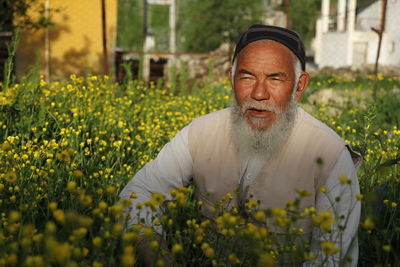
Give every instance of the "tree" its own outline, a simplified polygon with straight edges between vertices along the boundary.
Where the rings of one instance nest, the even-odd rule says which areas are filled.
[[[227,42],[232,43],[236,42],[240,32],[244,31],[249,25],[256,23],[262,23],[262,19],[265,13],[263,1],[249,0],[231,0],[227,1],[215,0],[181,0],[178,4],[178,24],[177,28],[178,40],[178,50],[186,52],[209,52],[219,47],[222,43]]]
[[[42,1],[36,0],[0,0],[0,32],[7,31],[13,31],[15,27],[36,29],[46,27],[51,25],[50,18],[45,16],[45,7],[43,3],[39,3]],[[31,14],[36,14],[39,16],[32,17]]]
[[[304,42],[306,46],[309,46],[312,39],[315,35],[316,27],[316,22],[320,12],[321,0],[314,1],[304,0],[298,0],[294,1],[290,1],[289,14],[289,28],[290,28],[296,31],[301,35]]]
[[[143,0],[119,0],[118,3],[117,44],[117,46],[127,51],[132,50],[141,51],[143,48],[143,40],[144,36],[143,27]]]
[[[14,51],[10,51],[8,47],[11,41],[13,33],[17,27],[21,29],[37,29],[47,27],[52,25],[48,15],[46,16],[46,10],[44,4],[40,3],[42,1],[36,0],[0,0],[0,80],[4,79],[8,80],[13,70],[13,58],[6,59],[14,56],[17,39],[11,47],[14,47]],[[5,62],[8,61],[7,67],[5,67]],[[49,11],[56,11],[47,9],[49,15]],[[34,14],[36,16],[30,16]]]
[[[144,30],[143,19],[143,0],[118,0],[118,13],[117,46],[126,51],[142,51],[143,47]],[[169,51],[169,26],[168,19],[169,5],[149,5],[147,14],[148,20],[148,32],[154,36],[155,42],[155,47],[153,51]]]

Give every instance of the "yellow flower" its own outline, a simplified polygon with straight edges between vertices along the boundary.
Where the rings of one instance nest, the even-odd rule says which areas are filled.
[[[240,261],[236,255],[237,254],[232,253],[228,255],[228,259],[230,263],[231,262],[233,264],[240,264]]]
[[[69,192],[71,192],[75,191],[77,184],[75,181],[69,181],[67,184],[66,190]]]
[[[152,242],[151,240],[149,247],[154,250],[158,249],[159,248],[159,244],[158,241],[154,240]]]
[[[69,162],[71,160],[70,153],[66,152],[68,151],[64,151],[60,153],[57,153],[56,155],[57,159],[61,160],[59,161]]]
[[[123,229],[123,225],[119,223],[115,223],[117,224],[114,224],[113,228],[113,232],[116,234],[118,234],[122,233]]]
[[[307,252],[304,254],[304,258],[306,261],[310,261],[315,259],[316,257],[316,255],[312,252]]]
[[[264,221],[266,217],[265,212],[263,211],[257,211],[254,216],[254,218],[258,221]]]
[[[144,236],[147,237],[151,237],[153,235],[154,231],[155,230],[151,227],[145,227],[144,230]]]
[[[368,229],[372,229],[374,227],[374,223],[372,219],[370,218],[366,218],[362,224],[361,224],[363,228]]]
[[[389,245],[385,245],[382,247],[383,251],[388,252],[390,252],[392,249],[393,248]]]
[[[60,209],[57,209],[53,211],[53,215],[54,219],[60,223],[64,223],[65,221],[65,216],[64,211]]]
[[[92,202],[93,200],[91,196],[89,195],[83,194],[82,193],[79,197],[80,204],[85,207],[89,206]]]
[[[121,257],[121,264],[123,267],[127,267],[134,266],[134,265],[136,262],[135,254],[133,246],[129,245],[124,248],[124,252],[122,256]]]
[[[83,172],[80,170],[74,170],[73,172],[73,176],[78,179],[83,177]]]
[[[102,241],[102,240],[101,238],[97,236],[98,237],[93,238],[92,242],[93,246],[97,247],[101,245]]]
[[[346,176],[348,175],[346,175],[342,173],[342,174],[339,175],[339,180],[341,184],[350,184],[351,182],[351,180]]]
[[[123,241],[128,242],[136,242],[138,239],[138,235],[134,232],[128,232],[124,234],[123,237]]]
[[[21,215],[18,211],[14,211],[14,210],[10,212],[9,217],[10,222],[17,222],[21,219]]]
[[[300,198],[302,198],[307,197],[311,195],[311,193],[306,190],[296,189],[294,190],[299,194]]]
[[[7,259],[7,263],[9,263],[5,266],[16,266],[18,260],[18,256],[14,253],[12,253],[8,255],[6,261]]]
[[[103,211],[107,209],[108,205],[106,202],[102,201],[100,202],[99,202],[98,206],[102,211],[103,209]]]
[[[7,172],[4,176],[4,178],[7,182],[12,183],[16,182],[18,178],[15,172],[14,171],[11,171]]]
[[[272,215],[273,214],[275,218],[274,222],[277,226],[281,228],[285,228],[289,222],[289,220],[287,217],[287,211],[283,209],[278,208],[274,208],[272,211]]]
[[[135,258],[134,254],[123,254],[121,257],[121,266],[126,267],[134,266],[135,262],[136,262],[136,258]]]
[[[25,264],[26,262],[26,266],[44,266],[44,261],[42,256],[28,256],[26,259]]]
[[[182,245],[178,244],[175,244],[173,245],[171,250],[173,254],[177,254],[181,252],[183,249]]]
[[[107,194],[112,195],[115,193],[116,189],[116,187],[114,186],[107,186],[106,190]]]
[[[331,241],[326,241],[321,243],[321,248],[323,252],[324,253],[329,256],[330,255],[332,255],[338,252],[339,252],[339,248],[337,248],[335,247],[333,242]]]
[[[51,256],[52,256],[57,263],[62,263],[66,261],[66,260],[70,258],[71,250],[71,248],[69,244],[67,243],[59,243],[55,241],[54,242],[53,244],[46,243],[47,247],[50,251]]]
[[[165,198],[166,197],[162,194],[158,193],[152,193],[152,200],[157,204],[155,205],[160,205],[164,202]]]
[[[261,255],[258,261],[258,266],[261,267],[272,267],[276,266],[275,260],[273,256],[269,253],[265,253]]]
[[[325,210],[327,211],[321,210],[318,211],[318,216],[314,216],[312,217],[312,221],[315,225],[319,226],[326,232],[330,231],[331,227],[331,225],[334,221],[331,210]]]
[[[205,256],[209,258],[213,258],[215,254],[215,253],[214,249],[210,247],[209,247],[205,249],[204,252]]]

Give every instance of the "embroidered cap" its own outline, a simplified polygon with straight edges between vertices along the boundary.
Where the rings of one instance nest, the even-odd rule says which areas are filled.
[[[264,25],[258,24],[254,24],[249,27],[246,31],[242,33],[238,41],[234,52],[232,62],[238,54],[244,47],[253,42],[266,39],[276,41],[286,46],[297,56],[301,63],[302,70],[305,71],[305,50],[304,45],[298,33],[292,30],[276,26]]]

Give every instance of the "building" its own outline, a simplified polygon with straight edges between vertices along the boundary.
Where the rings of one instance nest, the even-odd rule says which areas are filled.
[[[358,67],[375,64],[378,48],[379,36],[377,32],[372,29],[380,30],[381,24],[383,1],[374,1],[370,4],[366,6],[357,6],[357,0],[338,0],[337,5],[331,6],[329,0],[322,0],[321,16],[317,22],[316,38],[314,43],[315,57],[315,62],[319,68],[328,67]],[[400,0],[387,0],[385,28],[383,34],[379,60],[379,65],[392,66],[400,66],[400,29],[398,26],[400,23]],[[330,14],[332,10],[336,10],[333,15]]]
[[[77,0],[42,0],[40,4],[44,4],[46,8],[50,9],[49,15],[54,25],[47,29],[25,31],[21,33],[20,42],[16,57],[16,71],[17,77],[21,77],[27,73],[35,63],[39,61],[40,73],[44,74],[47,78],[57,79],[72,73],[79,74],[90,72],[95,74],[104,73],[103,48],[102,13],[102,1],[96,0],[87,0],[83,1]],[[105,0],[106,19],[105,24],[107,41],[108,59],[110,70],[112,65],[115,42],[117,23],[117,0]]]

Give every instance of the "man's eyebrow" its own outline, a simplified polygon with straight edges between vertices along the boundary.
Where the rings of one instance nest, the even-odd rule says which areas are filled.
[[[237,73],[238,74],[245,74],[255,76],[254,74],[249,71],[248,71],[244,69],[240,69]]]
[[[271,78],[276,77],[287,77],[287,74],[283,72],[275,72],[277,73],[272,73],[265,75],[268,77],[273,77]]]

